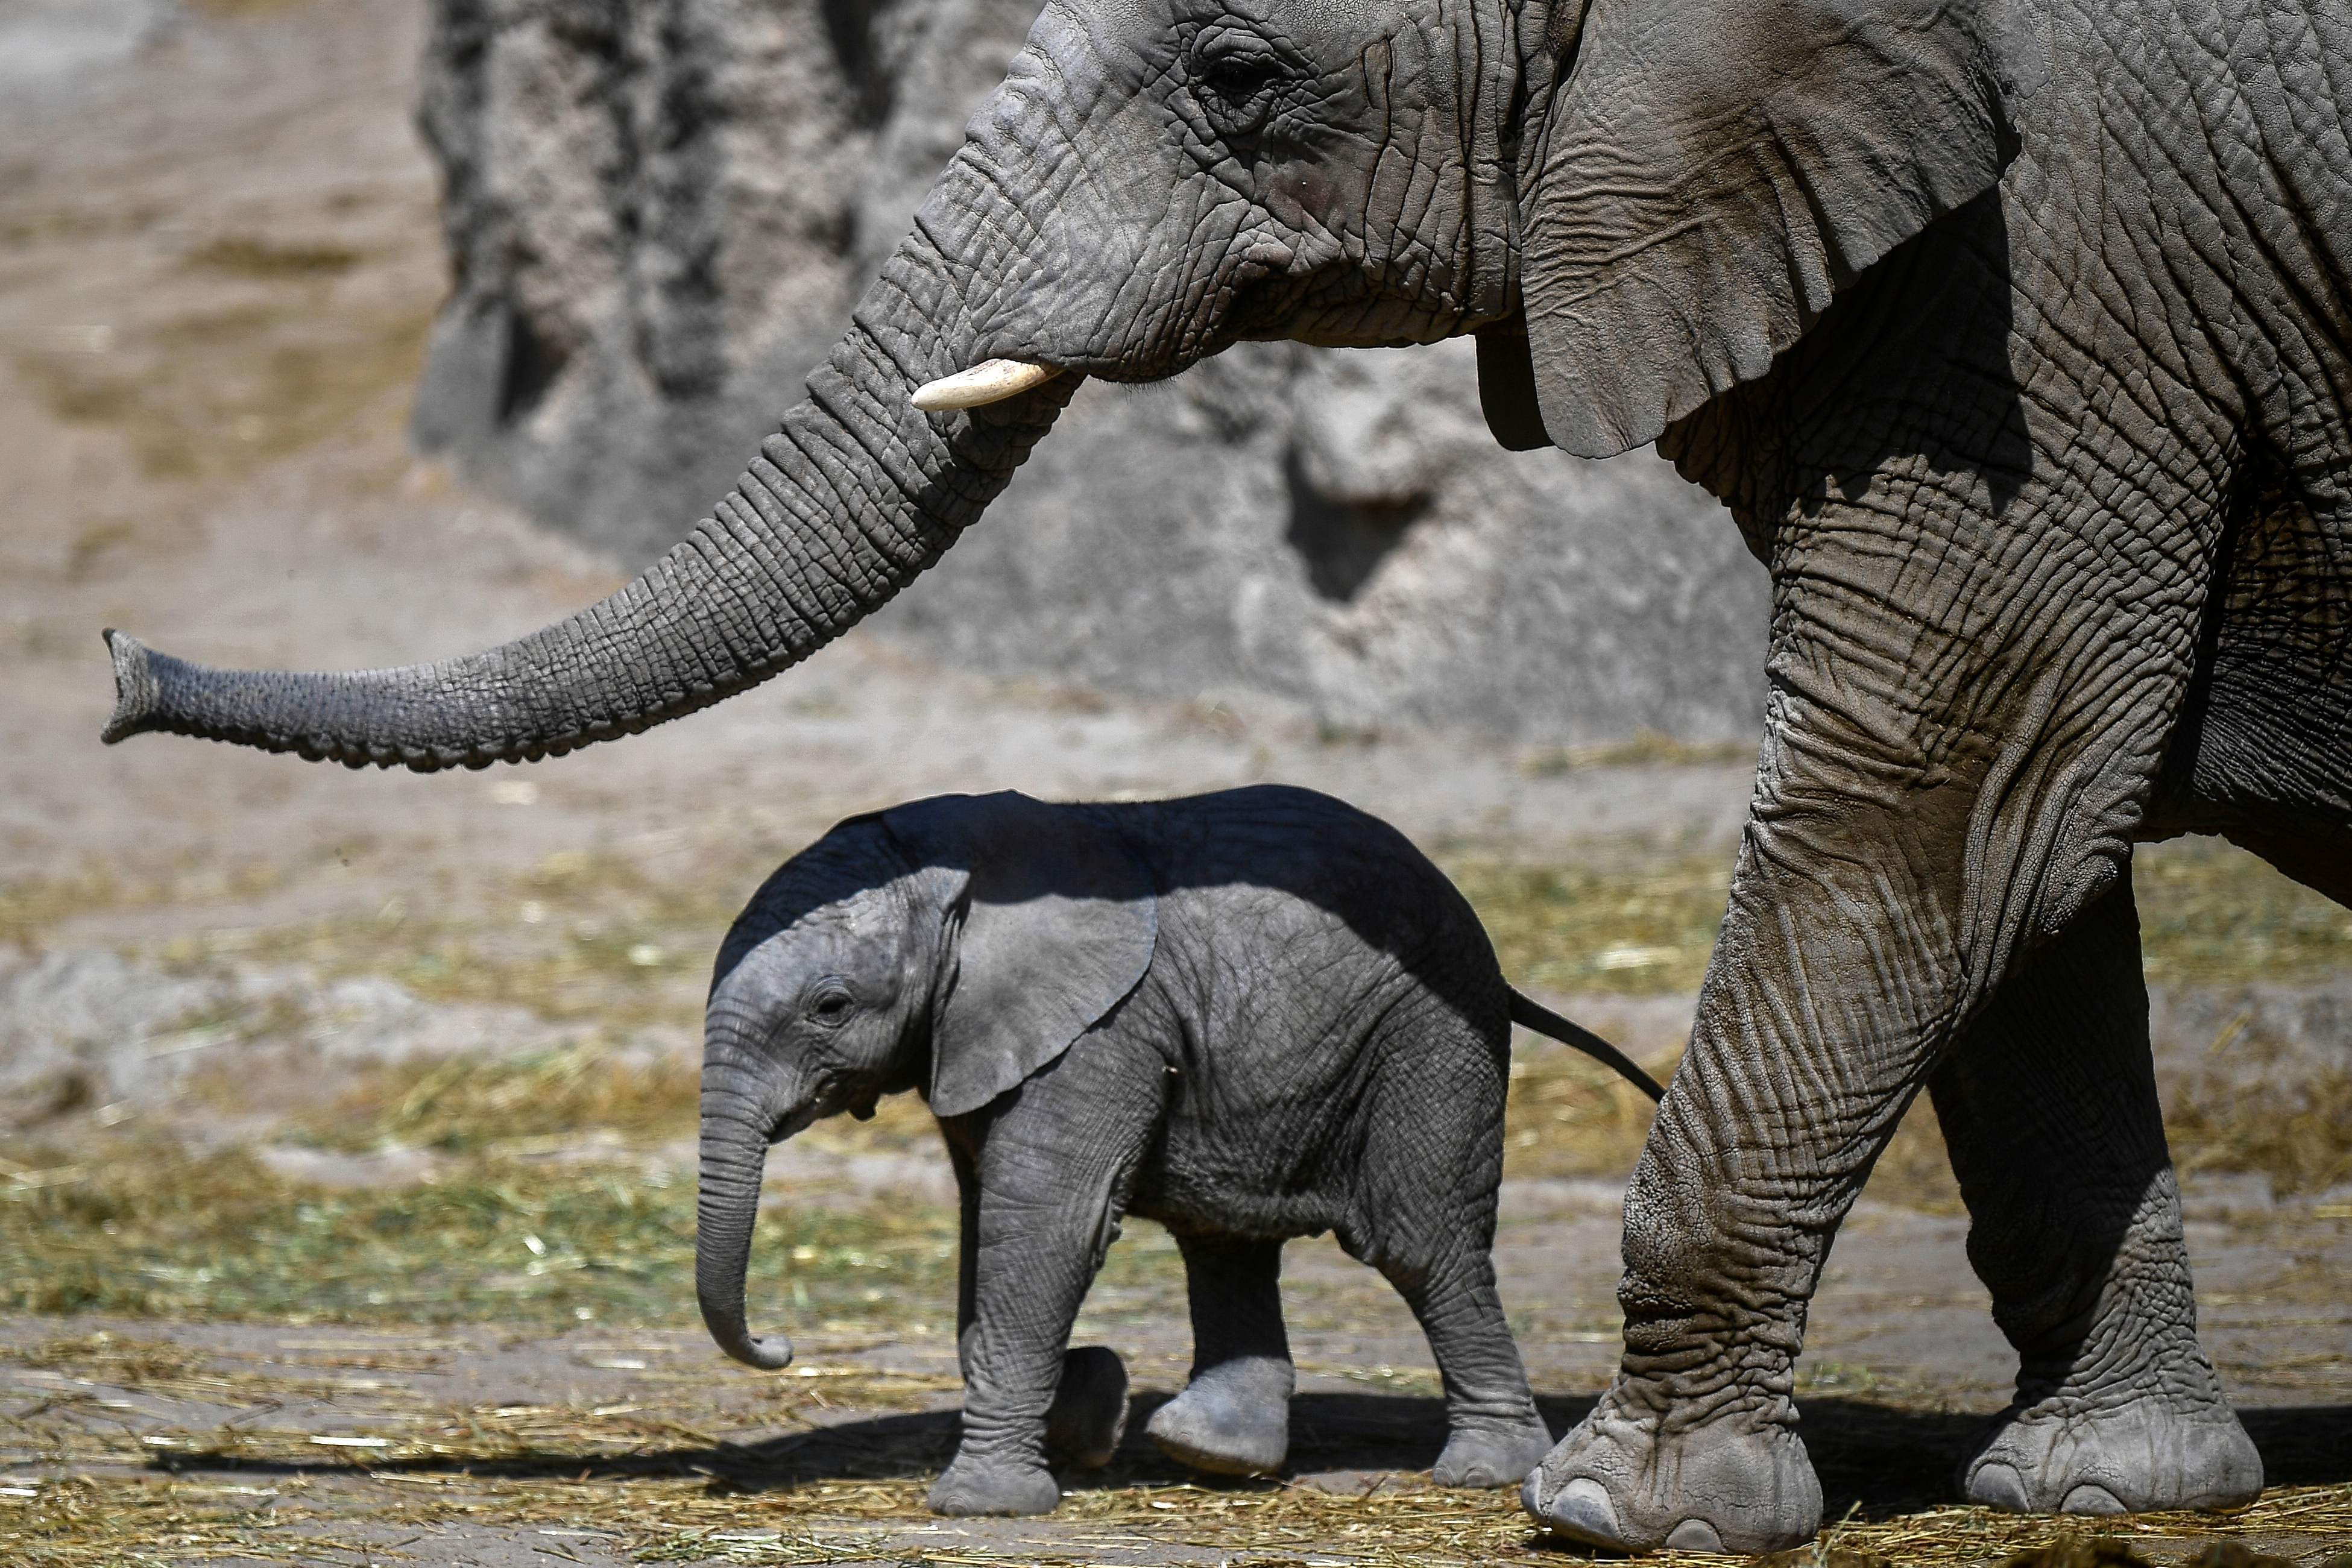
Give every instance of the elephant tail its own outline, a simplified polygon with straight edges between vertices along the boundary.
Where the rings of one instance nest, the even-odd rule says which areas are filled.
[[[1514,1023],[1576,1049],[1605,1065],[1646,1093],[1654,1102],[1662,1102],[1664,1090],[1653,1078],[1621,1051],[1597,1035],[1532,1000],[1514,988],[1509,988],[1509,1019]]]

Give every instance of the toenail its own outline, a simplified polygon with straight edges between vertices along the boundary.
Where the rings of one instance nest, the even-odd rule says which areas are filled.
[[[1606,1489],[1594,1479],[1579,1477],[1567,1482],[1542,1510],[1543,1516],[1558,1530],[1601,1542],[1613,1544],[1622,1539],[1613,1503]]]
[[[2119,1499],[2105,1487],[2093,1483],[2083,1483],[2069,1490],[2061,1505],[2060,1512],[2070,1514],[2104,1515],[2120,1514],[2128,1511]]]
[[[1665,1537],[1664,1545],[1676,1550],[1713,1552],[1720,1552],[1724,1550],[1720,1535],[1712,1524],[1704,1520],[1693,1518],[1681,1521]]]
[[[1971,1500],[1993,1508],[2014,1512],[2031,1511],[2021,1477],[2013,1467],[2006,1463],[1988,1463],[1979,1467],[1969,1479],[1965,1491]]]

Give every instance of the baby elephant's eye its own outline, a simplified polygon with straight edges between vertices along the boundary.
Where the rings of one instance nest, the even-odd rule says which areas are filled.
[[[819,1021],[826,1023],[838,1023],[848,1016],[854,1006],[854,999],[845,988],[832,987],[817,992],[806,1005],[809,1015]]]

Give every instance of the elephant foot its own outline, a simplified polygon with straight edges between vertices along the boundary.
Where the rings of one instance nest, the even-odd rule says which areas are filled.
[[[1097,1469],[1108,1464],[1124,1435],[1129,1411],[1129,1378],[1121,1358],[1108,1347],[1090,1346],[1066,1351],[1057,1391],[1046,1417],[1045,1440],[1049,1453],[1079,1469]]]
[[[1280,1469],[1287,1453],[1289,1401],[1296,1376],[1287,1360],[1252,1356],[1227,1362],[1196,1376],[1182,1393],[1155,1412],[1146,1429],[1163,1452],[1189,1468],[1214,1474],[1250,1476],[1271,1474]]]
[[[2085,1396],[2047,1399],[2004,1413],[1981,1449],[1961,1469],[1962,1490],[1970,1501],[2017,1512],[2100,1514],[2231,1507],[2252,1500],[2263,1486],[2263,1460],[2232,1410],[2216,1400],[2187,1406],[2151,1391],[2124,1402],[2094,1406]]]
[[[1461,1427],[1453,1431],[1433,1470],[1433,1480],[1442,1488],[1490,1489],[1518,1484],[1540,1463],[1553,1445],[1550,1433],[1538,1417],[1530,1416],[1526,1423],[1506,1427]]]
[[[1553,1531],[1579,1544],[1627,1552],[1671,1549],[1757,1554],[1801,1544],[1818,1534],[1822,1514],[1821,1486],[1795,1432],[1775,1425],[1750,1426],[1726,1415],[1695,1427],[1668,1428],[1661,1416],[1622,1409],[1612,1392],[1527,1478],[1520,1496],[1527,1511]]]
[[[1050,1472],[1041,1466],[987,1460],[960,1453],[930,1490],[926,1503],[933,1513],[949,1517],[1041,1515],[1055,1511],[1060,1500],[1060,1490]]]

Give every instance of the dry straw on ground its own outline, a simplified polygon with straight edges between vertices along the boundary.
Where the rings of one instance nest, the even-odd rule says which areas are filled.
[[[268,1561],[322,1561],[338,1549],[397,1563],[400,1542],[463,1526],[527,1533],[546,1527],[595,1535],[639,1561],[792,1564],[863,1558],[933,1563],[1098,1563],[1138,1546],[1198,1548],[1229,1561],[1454,1564],[1562,1561],[1562,1552],[1527,1522],[1508,1494],[1447,1491],[1414,1476],[1374,1472],[1344,1488],[1274,1482],[1182,1483],[1137,1444],[1105,1475],[1079,1479],[1053,1520],[999,1537],[940,1540],[922,1507],[923,1489],[952,1443],[951,1380],[838,1362],[851,1342],[816,1337],[836,1406],[925,1413],[829,1427],[841,1411],[802,1407],[781,1436],[733,1445],[654,1403],[434,1408],[400,1394],[396,1378],[338,1379],[322,1367],[260,1372],[246,1358],[99,1334],[56,1341],[9,1354],[8,1362],[51,1375],[58,1397],[6,1417],[5,1435],[29,1480],[0,1501],[0,1560],[41,1568],[195,1561],[224,1554]],[[2243,1542],[2352,1534],[2352,1485],[2275,1489],[2241,1513],[2148,1515],[2100,1527],[1942,1505],[1874,1519],[1850,1513],[1811,1552],[1783,1554],[1775,1568],[1993,1565],[2032,1552],[2016,1568],[2122,1568],[2133,1549],[2202,1541],[2209,1568],[2267,1568]],[[88,1419],[110,1391],[177,1398],[240,1413],[206,1431],[135,1430]],[[332,1401],[333,1431],[281,1422],[321,1397]],[[1655,1560],[1667,1566],[1724,1561],[1684,1552]]]

